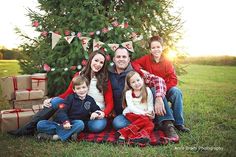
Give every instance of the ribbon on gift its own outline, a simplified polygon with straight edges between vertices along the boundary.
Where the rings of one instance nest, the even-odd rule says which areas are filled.
[[[20,124],[19,118],[20,120],[19,116],[19,112],[23,112],[34,111],[31,109],[25,109],[23,110],[19,108],[15,108],[17,109],[7,110],[9,111],[3,111],[2,114],[16,113],[17,117],[17,128],[19,128]]]
[[[32,89],[25,89],[29,92],[28,95],[28,100],[30,100],[30,93]]]
[[[14,93],[14,97],[16,97],[16,90],[18,90],[17,83],[17,78],[13,76],[12,78],[13,80]]]
[[[37,80],[37,82],[31,82],[33,83],[37,83],[37,86],[39,86],[40,82],[44,82],[48,79],[46,78],[32,78],[34,77],[30,78],[33,80]]]

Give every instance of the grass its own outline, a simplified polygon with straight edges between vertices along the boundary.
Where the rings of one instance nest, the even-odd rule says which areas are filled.
[[[236,67],[230,66],[218,66],[196,65],[191,65],[187,67],[188,74],[179,77],[184,83],[180,84],[184,97],[184,106],[186,125],[191,128],[191,133],[187,134],[180,134],[181,140],[179,144],[171,144],[164,146],[153,146],[142,148],[108,144],[106,143],[101,144],[85,142],[44,142],[35,140],[34,137],[25,137],[15,138],[6,134],[0,133],[0,139],[1,143],[0,152],[0,156],[52,156],[104,156],[102,157],[111,156],[134,156],[141,157],[162,156],[160,157],[169,156],[234,156],[236,153],[235,148],[236,132],[236,118],[235,114],[236,108]],[[0,104],[2,109],[9,105],[1,99]],[[7,65],[12,71],[14,71],[13,67],[18,67],[12,62],[12,68]]]
[[[18,65],[18,61],[16,60],[0,60],[0,77],[8,76],[12,76],[17,74],[20,73],[20,66]]]
[[[236,56],[207,56],[193,57],[189,56],[191,57],[188,57],[181,61],[184,64],[191,64],[208,65],[221,65],[236,66]]]

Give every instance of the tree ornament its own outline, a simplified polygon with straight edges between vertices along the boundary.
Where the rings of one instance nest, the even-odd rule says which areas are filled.
[[[55,68],[51,68],[51,71],[55,71]]]
[[[78,32],[77,35],[78,38],[80,38],[82,34],[81,32]]]
[[[32,25],[34,27],[38,27],[39,26],[39,22],[37,20],[33,22]]]
[[[80,65],[78,65],[77,68],[79,70],[83,67]]]
[[[42,33],[41,31],[41,36],[46,37],[48,36],[48,32],[47,31],[43,31]]]
[[[72,66],[71,65],[70,70],[74,70],[78,67],[75,66]]]
[[[70,35],[70,31],[68,30],[67,30],[63,33],[67,36]]]
[[[111,61],[110,66],[113,66],[115,64],[112,62]]]
[[[92,36],[94,35],[94,32],[90,32],[89,35]]]
[[[109,29],[105,27],[105,28],[102,29],[102,32],[105,33],[109,32]]]
[[[128,22],[125,22],[124,24],[124,28],[128,28],[129,26]]]
[[[112,25],[115,27],[118,27],[119,25],[118,21],[114,21],[113,23],[112,21]]]
[[[68,68],[64,68],[64,71],[68,71]]]
[[[85,60],[83,60],[81,64],[84,66],[87,65],[87,61]]]
[[[111,60],[111,58],[109,54],[107,55],[106,56],[106,60],[109,61]]]
[[[100,35],[100,31],[98,31],[100,30],[96,31],[96,35]]]
[[[51,69],[49,65],[48,64],[44,64],[43,67],[44,71],[49,72]]]

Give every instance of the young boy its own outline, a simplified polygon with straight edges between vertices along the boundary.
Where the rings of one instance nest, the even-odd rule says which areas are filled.
[[[77,76],[72,80],[73,88],[74,93],[69,95],[68,96],[64,101],[63,103],[59,105],[59,109],[55,118],[54,121],[44,120],[39,121],[37,125],[37,130],[39,133],[37,137],[39,139],[44,139],[59,140],[64,141],[71,137],[72,139],[76,140],[77,136],[77,134],[84,130],[85,126],[85,123],[89,120],[93,120],[100,116],[100,109],[93,98],[91,96],[87,95],[88,91],[89,82],[86,78],[81,76]]]
[[[188,132],[190,131],[190,129],[185,127],[184,125],[183,110],[183,106],[182,93],[180,89],[176,87],[178,82],[174,67],[171,62],[166,59],[162,54],[163,50],[163,39],[159,36],[154,36],[150,38],[149,43],[150,54],[148,54],[134,61],[132,64],[135,69],[135,70],[140,71],[140,68],[143,73],[151,73],[164,79],[167,87],[166,98],[167,100],[171,102],[172,106],[171,106],[173,111],[174,121],[175,128],[179,130],[179,131]],[[160,112],[165,112],[165,109],[161,106],[156,106],[155,108],[157,115],[160,115]],[[167,130],[168,128],[166,127],[172,127],[172,126],[168,124],[163,126],[164,128],[162,129]]]

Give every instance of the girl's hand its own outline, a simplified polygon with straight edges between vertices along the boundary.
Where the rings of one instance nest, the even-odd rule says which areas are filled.
[[[71,129],[72,124],[71,126],[70,122],[67,122],[63,124],[63,128],[69,130],[67,129]]]
[[[51,108],[50,107],[52,106],[51,102],[52,98],[48,98],[50,99],[45,99],[43,103],[43,107]]]
[[[90,117],[90,120],[94,120],[95,119],[99,116],[98,113],[94,112],[93,112]]]
[[[97,110],[96,112],[98,115],[97,119],[103,119],[105,117],[105,113],[103,111]]]
[[[155,118],[155,114],[152,110],[151,112],[147,112],[146,115],[147,116],[151,119],[154,119]]]

